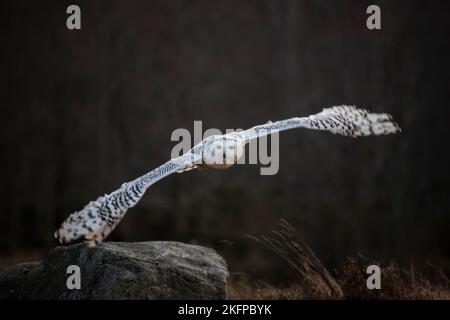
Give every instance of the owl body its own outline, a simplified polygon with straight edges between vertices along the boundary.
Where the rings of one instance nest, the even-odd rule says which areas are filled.
[[[202,160],[202,165],[207,168],[216,169],[226,169],[230,167],[236,163],[244,154],[245,142],[239,135],[233,132],[225,135],[216,135],[209,137],[210,142],[206,144],[203,151]]]

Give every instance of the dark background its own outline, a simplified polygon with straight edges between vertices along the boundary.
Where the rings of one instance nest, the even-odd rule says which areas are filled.
[[[319,257],[332,268],[349,256],[362,255],[408,263],[445,265],[450,259],[449,138],[448,23],[450,12],[443,1],[162,1],[10,1],[3,3],[2,72],[1,135],[0,252],[4,255],[35,250],[44,252],[54,246],[53,231],[70,213],[83,207],[86,203],[167,161],[174,143],[169,140],[175,128],[193,129],[193,120],[203,120],[203,128],[246,128],[272,120],[312,114],[332,105],[350,104],[392,114],[404,130],[401,135],[354,140],[321,132],[300,130],[280,134],[280,170],[276,176],[260,176],[258,165],[241,165],[226,171],[207,171],[173,175],[152,186],[138,205],[130,211],[108,240],[132,241],[169,240],[188,242],[213,247],[226,257],[232,271],[276,276],[277,257],[265,255],[263,247],[245,239],[245,234],[263,234],[275,229],[278,219],[286,219],[300,232]],[[379,4],[382,11],[382,31],[371,31],[366,28],[366,7],[371,4]],[[82,31],[66,30],[66,6],[78,4],[82,11]]]

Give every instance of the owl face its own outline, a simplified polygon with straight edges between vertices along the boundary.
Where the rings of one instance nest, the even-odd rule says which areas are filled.
[[[239,139],[235,136],[229,135],[219,136],[213,138],[213,142],[206,147],[203,154],[203,158],[204,164],[208,167],[216,169],[225,169],[230,167],[234,164],[243,156],[244,150],[244,143]]]

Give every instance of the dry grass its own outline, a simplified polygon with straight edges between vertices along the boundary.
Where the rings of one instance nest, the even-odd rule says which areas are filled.
[[[450,300],[450,282],[444,273],[436,269],[434,271],[434,279],[432,281],[423,274],[416,272],[412,266],[410,270],[402,269],[393,262],[387,265],[383,266],[375,261],[367,262],[360,258],[348,258],[337,277],[346,299],[418,299],[422,300],[439,299]],[[368,290],[366,286],[366,280],[368,276],[366,272],[367,265],[376,264],[381,266],[381,290]]]
[[[256,236],[249,236],[250,238],[263,245],[281,258],[291,266],[295,271],[297,278],[295,285],[289,289],[293,292],[290,296],[309,298],[320,298],[324,299],[331,298],[338,299],[343,297],[343,293],[339,285],[310,248],[290,224],[282,219],[279,224],[279,229],[273,231],[271,235],[255,237]]]
[[[274,300],[323,299],[442,299],[450,300],[450,280],[440,269],[432,267],[426,274],[420,273],[411,266],[407,269],[401,268],[393,262],[383,265],[377,261],[368,261],[361,257],[357,258],[348,258],[344,264],[333,274],[328,271],[311,249],[294,229],[285,221],[281,221],[279,229],[266,236],[248,236],[253,240],[262,245],[278,256],[290,266],[295,271],[296,279],[284,287],[275,286],[263,281],[253,281],[244,275],[237,276],[233,274],[228,278],[228,299],[238,299],[255,300],[270,299]],[[46,255],[42,252],[34,251],[18,253],[13,255],[3,255],[0,259],[0,271],[11,265],[27,261],[40,260]],[[381,290],[368,290],[366,286],[366,267],[374,263],[381,267]]]
[[[304,291],[299,285],[294,285],[290,287],[284,288],[278,288],[266,283],[262,283],[252,284],[241,282],[230,282],[228,289],[228,299],[237,300],[297,300],[308,299],[308,297],[304,295]]]
[[[256,282],[245,279],[235,279],[230,276],[228,295],[229,299],[289,299],[420,299],[450,299],[450,281],[444,273],[436,268],[432,270],[433,280],[418,272],[412,266],[409,271],[401,268],[394,263],[383,265],[375,261],[366,261],[362,258],[348,258],[335,275],[331,275],[313,252],[292,226],[285,221],[281,221],[279,230],[274,231],[268,236],[249,236],[254,240],[276,254],[294,269],[297,276],[297,280],[285,287],[278,287],[262,282]],[[368,275],[365,268],[373,263],[381,267],[381,290],[367,290],[366,282]]]

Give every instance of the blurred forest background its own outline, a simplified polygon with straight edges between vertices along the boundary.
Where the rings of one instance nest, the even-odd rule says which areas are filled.
[[[259,165],[240,165],[226,171],[207,171],[173,175],[152,186],[139,204],[131,210],[108,240],[125,241],[170,240],[195,243],[217,249],[226,259],[232,271],[266,275],[273,278],[287,276],[278,260],[246,238],[245,234],[263,234],[273,230],[280,219],[290,221],[325,264],[332,268],[350,256],[361,255],[383,259],[394,258],[402,263],[448,265],[450,257],[449,136],[448,10],[444,1],[284,1],[262,0],[246,1],[170,0],[134,1],[3,1],[3,36],[1,129],[0,258],[23,252],[44,252],[56,245],[52,233],[67,216],[87,203],[167,161],[176,142],[169,141],[172,131],[177,128],[193,129],[193,120],[203,120],[203,128],[247,128],[267,121],[312,114],[332,105],[350,104],[392,114],[404,130],[401,135],[354,140],[321,132],[302,130],[285,132],[280,135],[280,170],[276,176],[260,176]],[[371,4],[381,5],[383,30],[371,31],[366,28],[366,7]],[[80,5],[82,13],[82,30],[69,32],[66,27],[66,7],[71,4]]]

